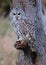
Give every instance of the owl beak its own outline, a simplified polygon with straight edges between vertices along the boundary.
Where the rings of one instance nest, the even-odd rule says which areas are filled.
[[[16,16],[16,20],[18,20],[18,16]]]

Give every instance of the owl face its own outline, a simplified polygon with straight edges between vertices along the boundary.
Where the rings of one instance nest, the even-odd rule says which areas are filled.
[[[15,18],[15,20],[20,20],[22,16],[21,12],[15,9],[13,12],[12,10],[13,18]]]
[[[15,8],[11,10],[10,17],[11,20],[20,21],[18,20],[25,19],[26,18],[25,14],[22,9],[18,8]]]

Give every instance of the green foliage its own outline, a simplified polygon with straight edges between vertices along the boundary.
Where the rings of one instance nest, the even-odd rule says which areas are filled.
[[[6,7],[10,4],[10,0],[3,0],[2,5],[2,7]]]

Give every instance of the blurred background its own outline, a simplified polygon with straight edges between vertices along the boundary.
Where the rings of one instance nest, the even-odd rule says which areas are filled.
[[[12,29],[12,25],[11,27],[9,18],[10,8],[10,0],[0,0],[0,65],[16,65],[15,61],[16,63],[16,58],[18,54],[18,51],[14,48],[14,44],[17,39],[17,37],[13,30]]]
[[[9,16],[10,10],[10,0],[0,0],[0,65],[16,65],[15,61],[16,63],[16,57],[17,59],[18,52],[14,47],[15,42],[17,39],[17,37],[13,30],[11,25],[10,24]],[[45,4],[46,6],[46,0],[43,0],[43,4]]]

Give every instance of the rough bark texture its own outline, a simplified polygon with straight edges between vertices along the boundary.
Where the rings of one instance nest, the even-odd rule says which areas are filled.
[[[17,62],[17,65],[42,65],[46,65],[46,37],[45,32],[43,28],[42,17],[42,0],[13,0],[13,7],[16,7],[17,4],[19,7],[19,4],[27,15],[30,20],[35,24],[35,36],[36,36],[34,44],[35,44],[37,51],[37,59],[35,63],[36,64],[33,64],[32,60],[31,59],[31,55],[29,54],[28,56],[24,55],[25,54],[21,51],[20,51]]]

